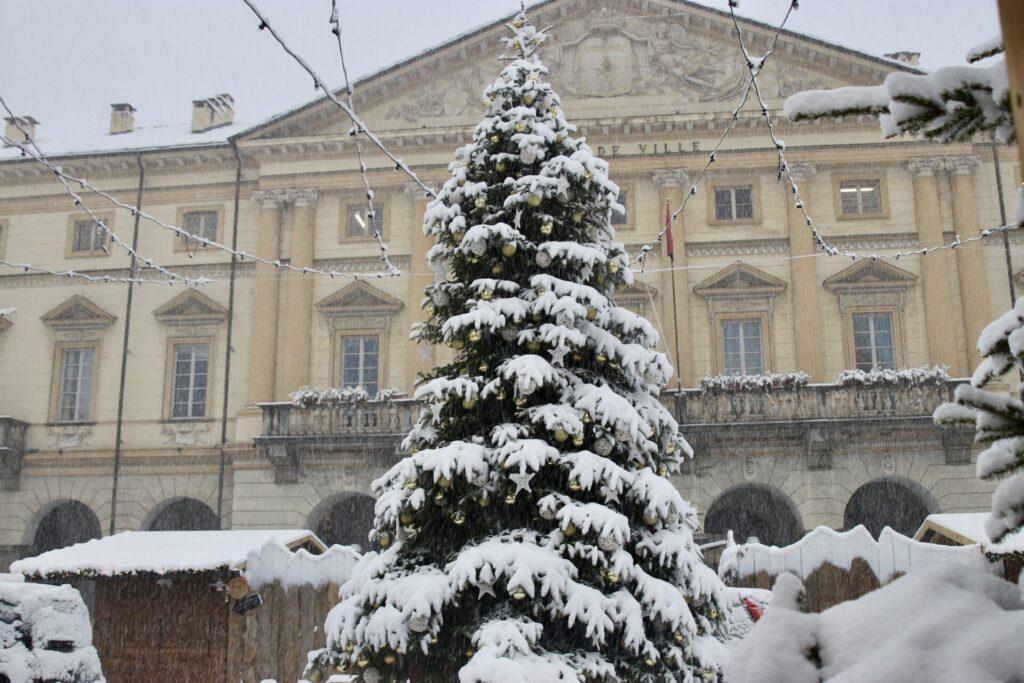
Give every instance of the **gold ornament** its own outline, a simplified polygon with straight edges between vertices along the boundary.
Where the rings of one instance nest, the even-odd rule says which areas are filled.
[[[391,535],[387,533],[383,533],[378,536],[378,544],[383,548],[388,548],[391,544]]]
[[[703,669],[700,675],[702,680],[709,681],[713,681],[717,678],[715,671],[712,669]]]
[[[456,183],[458,187],[463,187],[465,184],[465,179],[460,177],[457,181],[457,183]]]
[[[452,522],[456,525],[461,525],[465,523],[466,517],[464,513],[460,511],[457,511],[451,515]]]
[[[645,513],[643,517],[643,522],[649,526],[653,526],[657,524],[658,518],[654,515],[649,513]]]
[[[431,634],[429,641],[432,644],[437,644],[438,642],[438,638],[436,634]]]
[[[564,136],[560,133],[556,134],[555,141],[560,144],[564,141]],[[553,115],[557,115],[557,111],[556,113]]]
[[[670,454],[674,453],[676,449],[676,445],[675,442],[670,442],[666,445],[665,449],[666,453]]]
[[[504,269],[502,264],[494,264],[491,269],[492,274],[498,276],[502,274]]]
[[[361,652],[356,661],[357,665],[361,668],[365,668],[370,665],[370,660],[368,656]]]
[[[608,264],[608,269],[612,274],[617,273],[619,269],[619,265],[617,261],[609,261]]]
[[[659,464],[657,470],[657,474],[662,477],[667,477],[668,473],[667,467],[663,464]]]
[[[537,194],[530,194],[527,198],[527,204],[532,207],[536,207],[540,205],[542,200],[541,196]]]
[[[469,332],[468,336],[469,342],[478,342],[482,338],[481,331],[474,329]]]
[[[607,357],[605,353],[601,352],[600,352],[596,355],[596,359],[598,363],[603,364],[607,361]]]
[[[598,274],[595,280],[598,285],[603,285],[605,282],[605,276],[602,274]]]
[[[515,405],[518,407],[522,407],[526,405],[529,400],[525,397],[521,396],[517,396],[514,401]]]
[[[563,443],[568,440],[569,436],[568,432],[562,429],[557,429],[554,433],[554,439],[559,443]]]
[[[513,242],[506,242],[502,247],[502,252],[503,256],[507,257],[511,257],[515,255],[517,251],[517,244]]]
[[[547,236],[551,235],[553,231],[553,225],[549,222],[550,223],[545,223],[541,225],[540,231],[542,235]]]
[[[718,612],[716,608],[715,607],[711,607],[708,612],[708,617],[712,620],[716,620],[718,617]]]
[[[486,206],[487,202],[486,198],[482,196],[478,196],[474,201],[474,205],[478,208],[482,208]]]
[[[575,352],[571,354],[571,359],[575,362],[580,362],[583,360],[583,356],[579,353]]]
[[[352,642],[348,642],[346,645],[345,650],[348,652],[354,652],[355,646],[356,645]]]
[[[485,301],[490,301],[493,297],[493,293],[491,289],[486,289],[481,292],[481,299]]]
[[[543,318],[543,313],[539,311],[537,311],[531,314],[531,320],[534,322],[540,322]]]
[[[491,501],[488,495],[484,494],[478,498],[478,503],[481,508],[485,508],[490,507]]]
[[[442,475],[436,482],[439,487],[443,489],[450,489],[453,483],[452,480]]]
[[[428,316],[433,317],[436,313],[436,308],[437,307],[432,304],[430,304],[426,306],[425,310]]]
[[[578,479],[572,479],[569,483],[569,490],[573,492],[578,492],[582,490],[582,485]]]
[[[468,658],[472,658],[475,653],[473,649],[471,648],[467,648],[464,653],[465,657]]]
[[[520,29],[522,28],[524,24],[522,20],[517,18],[513,21],[513,25],[515,29]]]
[[[418,486],[418,480],[415,478],[410,478],[405,481],[404,486],[406,490],[415,490]]]
[[[439,505],[443,504],[445,500],[445,496],[444,491],[437,491],[434,496],[434,502]]]
[[[612,584],[616,584],[619,582],[620,578],[618,574],[611,570],[606,570],[604,573],[605,580]]]
[[[673,634],[673,639],[678,643],[683,643],[685,639],[685,635],[681,631],[677,630]]]
[[[500,401],[504,401],[506,398],[506,394],[504,390],[499,390],[499,391],[496,395],[496,399]]]
[[[478,366],[478,371],[482,374],[486,374],[489,370],[489,366],[486,362],[482,363]]]
[[[309,672],[307,679],[312,683],[320,683],[323,675],[320,669],[314,669]]]
[[[569,522],[563,530],[563,535],[567,538],[574,536],[577,532],[577,528],[573,522]]]
[[[495,171],[499,173],[504,173],[507,167],[504,161],[498,161],[495,165]]]
[[[460,350],[464,348],[465,345],[462,339],[453,339],[450,343],[451,347],[456,350]]]
[[[525,591],[522,587],[517,587],[511,594],[512,598],[517,601],[522,601],[527,597],[527,593]]]
[[[453,241],[457,244],[461,244],[463,240],[464,236],[464,232],[458,231],[452,234]]]
[[[592,417],[589,412],[584,411],[582,418],[582,422],[585,424],[589,424],[592,423]]]
[[[588,307],[586,313],[586,317],[588,321],[592,321],[596,319],[597,315],[597,309],[594,307]]]
[[[530,93],[526,93],[523,97],[524,104],[528,106],[532,105],[535,100],[534,94]]]
[[[463,408],[467,410],[472,410],[477,404],[477,399],[473,398],[465,398],[462,403]]]
[[[583,445],[585,440],[583,435],[577,435],[573,437],[573,445],[578,447]]]
[[[647,666],[651,667],[655,666],[656,662],[656,660],[649,656],[645,658],[644,662]]]
[[[411,524],[414,520],[414,515],[412,511],[408,509],[404,509],[400,514],[399,520],[402,524],[407,526]]]
[[[504,500],[506,504],[511,505],[515,504],[516,500],[516,494],[511,492],[506,495]]]
[[[524,133],[527,129],[527,128],[526,124],[520,121],[515,124],[515,131],[519,133]]]
[[[395,663],[397,659],[396,655],[390,652],[385,654],[383,658],[384,663],[390,665]]]
[[[541,343],[536,340],[532,340],[527,343],[527,348],[530,352],[535,353],[541,350]]]
[[[580,223],[584,215],[582,211],[577,210],[572,213],[571,218],[574,223]]]
[[[490,142],[494,144],[496,144],[500,142],[500,136],[496,134],[493,134],[490,138]]]

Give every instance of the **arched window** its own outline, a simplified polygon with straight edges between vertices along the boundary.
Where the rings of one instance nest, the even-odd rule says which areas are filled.
[[[747,484],[731,488],[716,498],[706,513],[704,527],[706,533],[722,537],[731,529],[737,542],[742,542],[753,536],[766,545],[785,546],[800,539],[803,529],[799,513],[790,499],[778,490],[768,486],[756,484]]]
[[[368,547],[368,536],[374,520],[374,498],[364,494],[349,492],[336,495],[323,501],[312,513],[307,524],[326,545],[356,545],[362,548]]]
[[[215,530],[219,528],[217,517],[211,508],[201,501],[191,498],[178,498],[162,505],[149,523],[148,530],[153,531],[176,531]]]
[[[78,501],[70,500],[55,505],[44,515],[37,526],[33,542],[32,553],[34,555],[101,537],[102,533],[99,519],[87,505]]]
[[[905,536],[913,536],[928,514],[937,511],[937,506],[929,492],[919,484],[910,480],[896,477],[889,477],[868,482],[856,490],[846,505],[844,519],[844,526],[847,530],[862,523],[876,539],[886,525]]]

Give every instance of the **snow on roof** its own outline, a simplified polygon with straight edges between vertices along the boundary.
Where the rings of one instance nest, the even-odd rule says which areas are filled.
[[[183,148],[223,145],[227,144],[229,137],[248,129],[252,123],[235,123],[199,133],[192,133],[190,123],[167,125],[139,126],[127,133],[55,138],[37,137],[36,142],[45,155],[50,158],[68,156],[141,151],[145,150]],[[0,147],[0,161],[21,159],[22,155],[18,147]]]
[[[998,544],[992,544],[988,535],[985,530],[985,522],[990,515],[987,511],[977,513],[939,513],[928,515],[924,522],[915,535],[915,539],[920,540],[928,530],[938,531],[961,543],[976,543],[981,545],[985,553],[992,554],[1007,554],[1017,552],[1024,552],[1024,530],[1011,534]]]
[[[258,550],[271,541],[291,547],[309,538],[323,546],[312,532],[302,529],[284,530],[159,531],[129,531],[47,552],[35,557],[16,561],[11,566],[11,571],[30,576],[44,577],[63,574],[85,574],[105,576],[141,573],[161,574],[186,571],[200,571],[243,566],[249,553]]]

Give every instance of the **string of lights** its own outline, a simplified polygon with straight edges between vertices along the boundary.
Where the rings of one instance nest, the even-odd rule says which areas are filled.
[[[49,161],[33,138],[27,133],[2,96],[0,94],[0,104],[17,130],[24,136],[26,143],[20,143],[0,134],[0,139],[6,145],[19,149],[21,153],[44,165],[53,172],[73,204],[87,214],[95,226],[119,248],[142,263],[144,267],[154,270],[172,280],[177,280],[186,285],[202,286],[211,283],[211,280],[203,278],[189,278],[159,265],[152,259],[140,254],[130,245],[122,240],[82,199],[74,190],[56,166]],[[105,237],[100,248],[105,252],[109,252]]]
[[[78,279],[96,283],[130,283],[140,285],[162,285],[166,286],[185,285],[194,283],[209,284],[214,281],[205,279],[191,280],[184,278],[178,278],[163,280],[103,275],[93,275],[72,270],[55,270],[26,263],[19,263],[0,259],[0,265],[30,273]]]
[[[294,51],[274,29],[252,0],[242,0],[259,20],[258,30],[267,30],[286,53],[294,59],[309,75],[313,80],[315,89],[322,91],[327,98],[347,115],[353,124],[350,134],[354,136],[363,135],[387,157],[393,162],[395,170],[403,172],[428,196],[433,198],[437,195],[429,186],[422,182],[407,164],[393,155],[382,142],[366,125],[356,114],[352,108],[337,98],[325,84],[321,78],[303,58]]]
[[[384,242],[373,203],[374,193],[370,186],[360,138],[357,134],[354,138],[356,148],[358,164],[367,202],[368,211],[367,216],[370,221],[372,235],[378,244],[383,260],[392,274],[397,275],[401,272],[392,264],[387,255],[387,246]],[[339,58],[344,79],[349,109],[355,112],[353,91],[349,78],[342,44],[340,23],[336,0],[331,0],[331,14],[329,22],[337,43]]]
[[[756,76],[752,71],[750,78],[739,102],[730,115],[729,121],[716,143],[707,157],[704,164],[690,187],[689,191],[685,194],[679,207],[673,211],[667,225],[660,230],[653,241],[644,245],[637,256],[631,261],[630,265],[640,263],[641,272],[643,272],[646,259],[650,252],[661,244],[665,234],[675,222],[677,218],[685,209],[690,198],[696,195],[697,189],[703,180],[710,167],[717,159],[720,148],[732,131],[739,118],[740,112],[746,104],[751,92],[756,86]],[[769,50],[761,60],[762,65],[775,51],[778,43],[778,39],[792,11],[798,4],[794,1],[780,24],[774,33]]]
[[[1018,229],[1018,225],[1012,224],[981,230],[979,234],[965,239],[958,235],[951,241],[945,244],[886,254],[876,253],[864,254],[830,245],[818,230],[806,207],[785,156],[785,143],[776,136],[775,125],[757,79],[761,67],[756,60],[751,58],[743,39],[743,35],[735,12],[736,0],[729,0],[730,13],[739,45],[744,57],[746,66],[750,74],[755,94],[767,127],[769,137],[778,154],[778,182],[786,181],[790,187],[795,204],[810,231],[816,247],[830,256],[840,256],[853,259],[896,260],[913,256],[925,256],[935,252],[960,248],[969,243],[981,241],[995,233]],[[798,0],[791,0],[790,11],[798,7]]]

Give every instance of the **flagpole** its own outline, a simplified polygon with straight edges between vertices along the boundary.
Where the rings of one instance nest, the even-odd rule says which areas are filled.
[[[670,270],[672,294],[672,304],[674,331],[676,365],[677,383],[677,388],[681,393],[682,389],[681,381],[682,377],[682,359],[680,354],[680,350],[678,315],[678,311],[676,297],[676,290],[674,262],[674,246],[671,233],[672,225],[670,210],[670,203],[666,200],[666,245],[668,254],[670,261]]]

